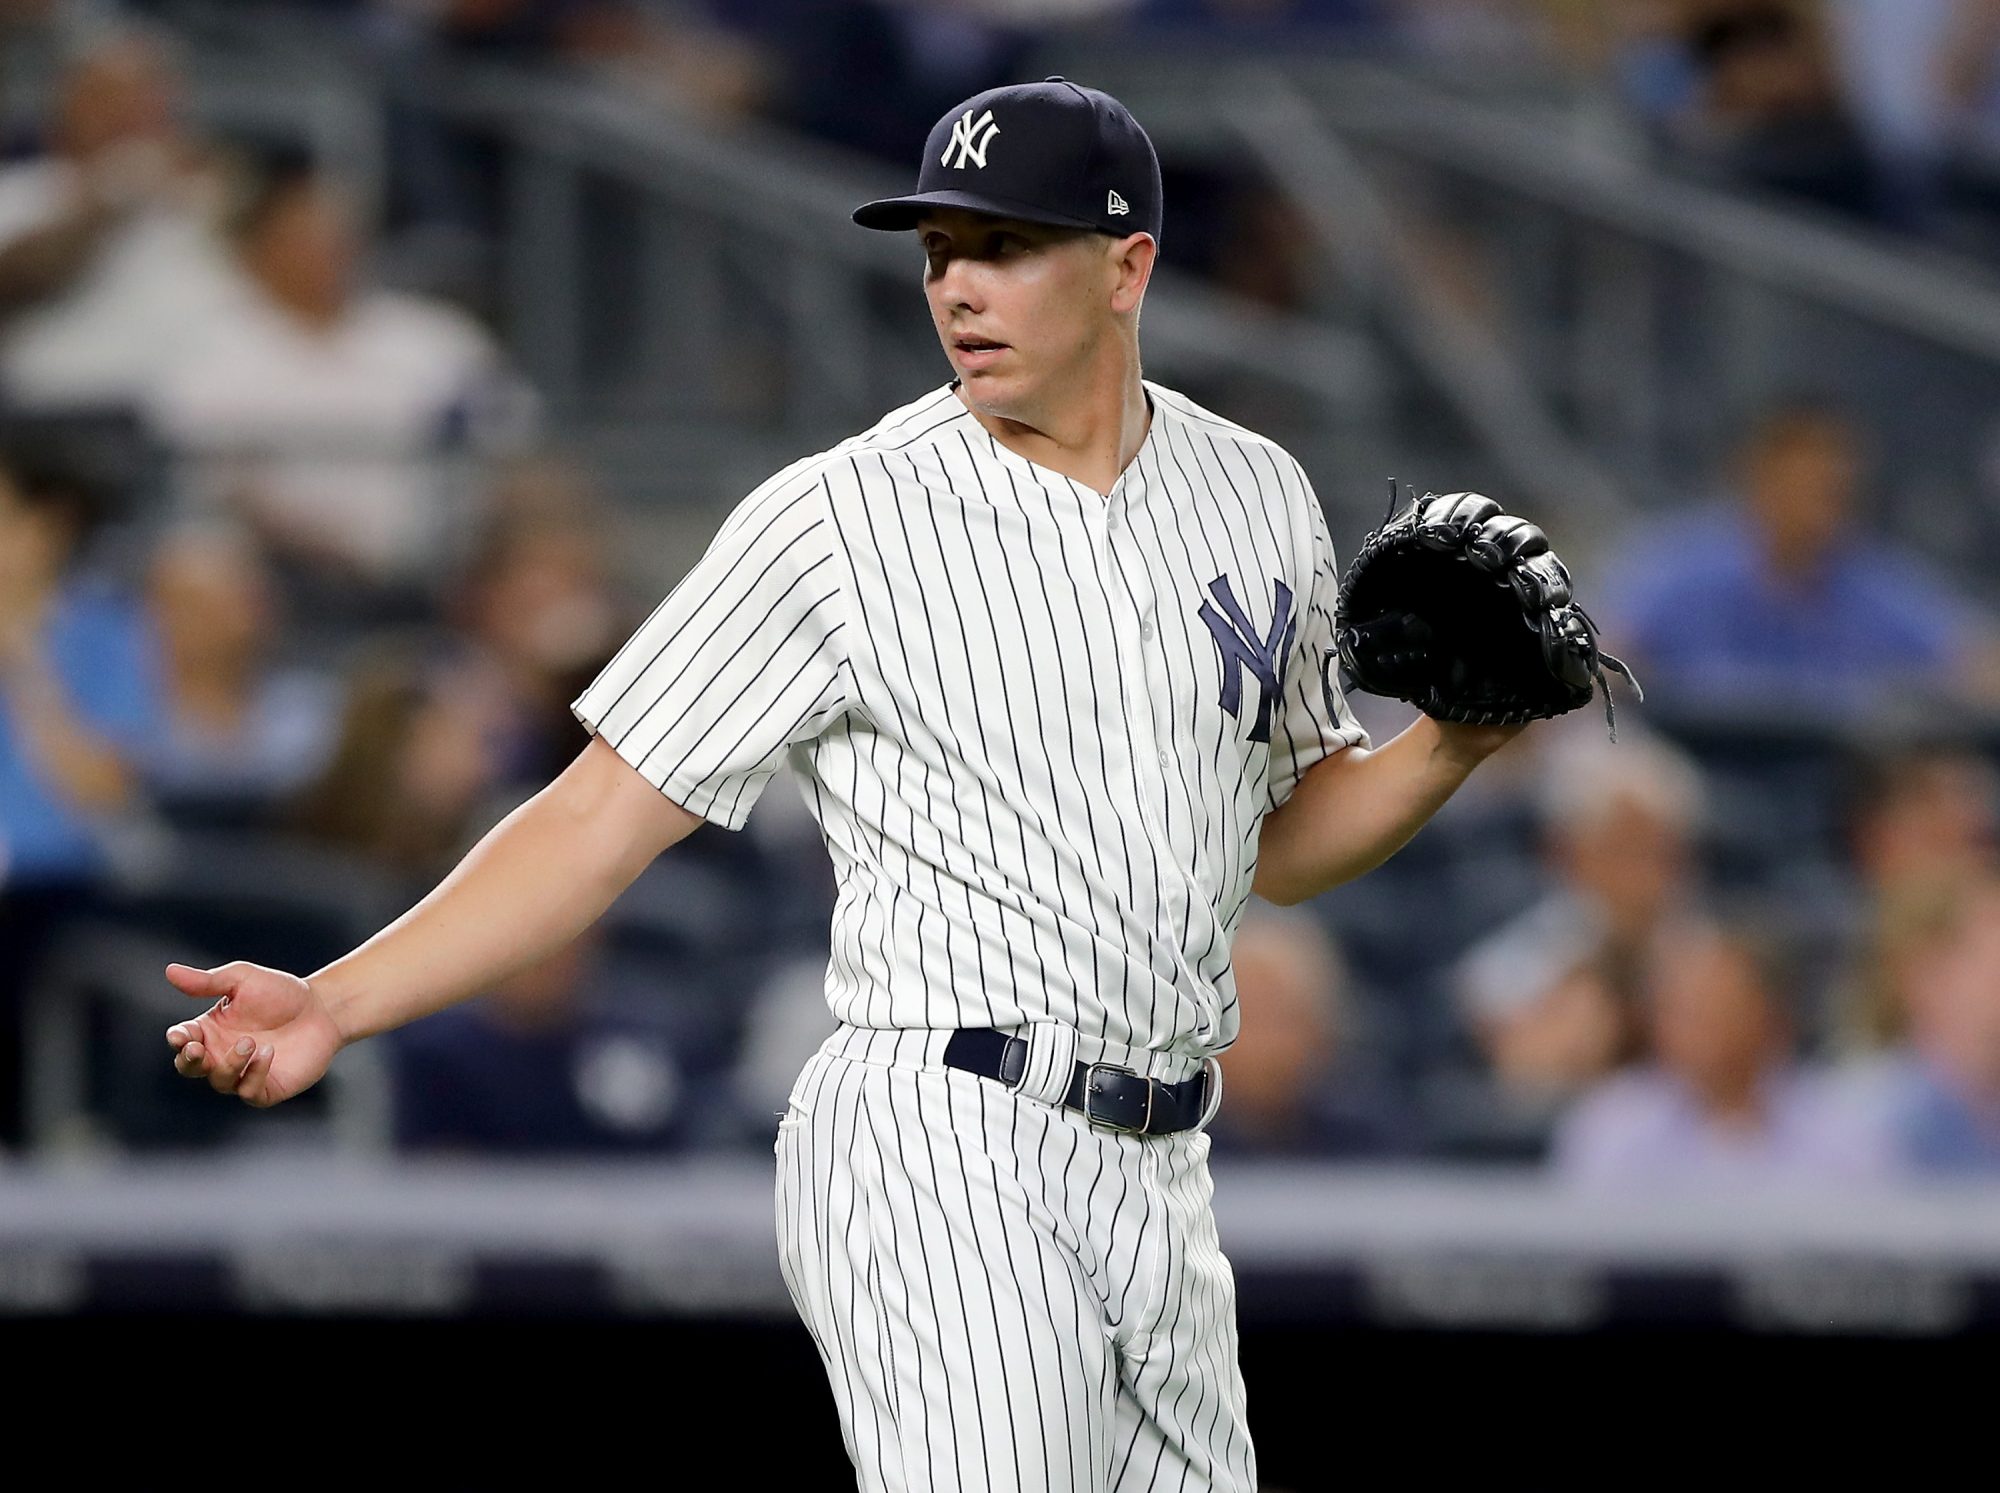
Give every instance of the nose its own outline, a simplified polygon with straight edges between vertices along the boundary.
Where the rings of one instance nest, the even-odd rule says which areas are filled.
[[[964,309],[976,314],[983,309],[984,301],[978,264],[964,254],[947,254],[941,266],[929,277],[928,289],[934,304],[943,310]]]

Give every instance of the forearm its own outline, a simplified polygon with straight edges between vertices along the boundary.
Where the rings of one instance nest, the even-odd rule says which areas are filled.
[[[37,660],[12,668],[0,682],[26,752],[47,781],[67,800],[88,812],[116,812],[128,802],[133,788],[133,773],[123,754],[75,715],[59,681]]]
[[[567,943],[597,919],[659,851],[701,823],[642,783],[638,789],[656,802],[627,807],[634,788],[612,782],[608,774],[630,770],[581,760],[489,832],[436,888],[406,914],[359,947],[308,978],[348,1042],[388,1030],[481,992]]]
[[[1469,732],[1422,717],[1379,750],[1351,748],[1324,759],[1309,769],[1285,804],[1264,821],[1253,889],[1268,900],[1282,904],[1297,903],[1375,868],[1408,842],[1500,742],[1492,733]]]
[[[66,288],[87,266],[109,218],[104,212],[89,206],[81,206],[57,222],[22,235],[0,250],[0,315],[9,314],[52,296]]]

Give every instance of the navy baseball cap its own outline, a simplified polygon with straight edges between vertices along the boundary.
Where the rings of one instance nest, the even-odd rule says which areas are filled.
[[[929,133],[915,194],[868,202],[854,211],[853,220],[868,229],[910,230],[928,208],[953,207],[1045,224],[1091,230],[1119,237],[1142,231],[1160,238],[1162,194],[1160,165],[1150,139],[1123,105],[1106,93],[1074,84],[1058,76],[1038,82],[986,90],[950,111]]]

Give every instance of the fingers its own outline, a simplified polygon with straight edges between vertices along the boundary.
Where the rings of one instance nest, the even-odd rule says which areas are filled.
[[[257,1050],[246,1063],[236,1087],[236,1094],[254,1107],[267,1107],[275,1102],[270,1089],[270,1076],[275,1047],[265,1045]]]
[[[256,1051],[256,1045],[252,1038],[246,1036],[238,1039],[209,1063],[207,1075],[211,1087],[220,1093],[235,1093],[245,1070]]]
[[[217,999],[226,1001],[242,983],[246,967],[238,962],[207,971],[178,963],[169,963],[165,969],[165,976],[172,985],[194,999]]]
[[[205,1026],[201,1019],[194,1019],[171,1026],[165,1034],[167,1042],[176,1055],[176,1067],[180,1067],[179,1057],[187,1056],[190,1045],[200,1049],[193,1057],[194,1061],[205,1058],[210,1050],[222,1042],[222,1037]]]
[[[211,972],[178,963],[169,963],[165,969],[165,975],[169,982],[184,993],[196,999],[212,998],[220,992],[210,988],[215,977]]]
[[[166,1033],[167,1042],[174,1052],[176,1071],[188,1077],[212,1076],[218,1054],[216,1049],[222,1039],[199,1019],[175,1024]],[[204,970],[178,963],[171,963],[164,968],[167,980],[191,998],[199,1000],[210,999],[217,1003],[211,1014],[228,1010],[231,994],[240,983],[240,965],[230,965],[214,970]]]
[[[165,1032],[176,1072],[187,1078],[204,1079],[219,1093],[233,1094],[260,1108],[277,1102],[269,1083],[275,1048],[268,1044],[260,1047],[256,1038],[228,1032],[227,1027],[237,1019],[230,1006],[246,975],[255,968],[238,962],[207,971],[175,962],[165,967],[167,981],[195,1000],[214,1000],[215,1006],[201,1017],[175,1024]]]
[[[271,1043],[258,1047],[252,1038],[240,1037],[224,1051],[213,1050],[191,1022],[168,1032],[169,1042],[176,1047],[173,1061],[176,1072],[191,1079],[206,1079],[216,1092],[236,1095],[256,1107],[267,1107],[277,1102],[270,1088],[270,1074],[275,1052]]]

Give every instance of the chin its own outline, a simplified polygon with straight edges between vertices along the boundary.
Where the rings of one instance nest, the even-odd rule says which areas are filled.
[[[1010,418],[1014,412],[1028,402],[1019,380],[990,372],[960,372],[958,376],[968,402],[981,413]]]

